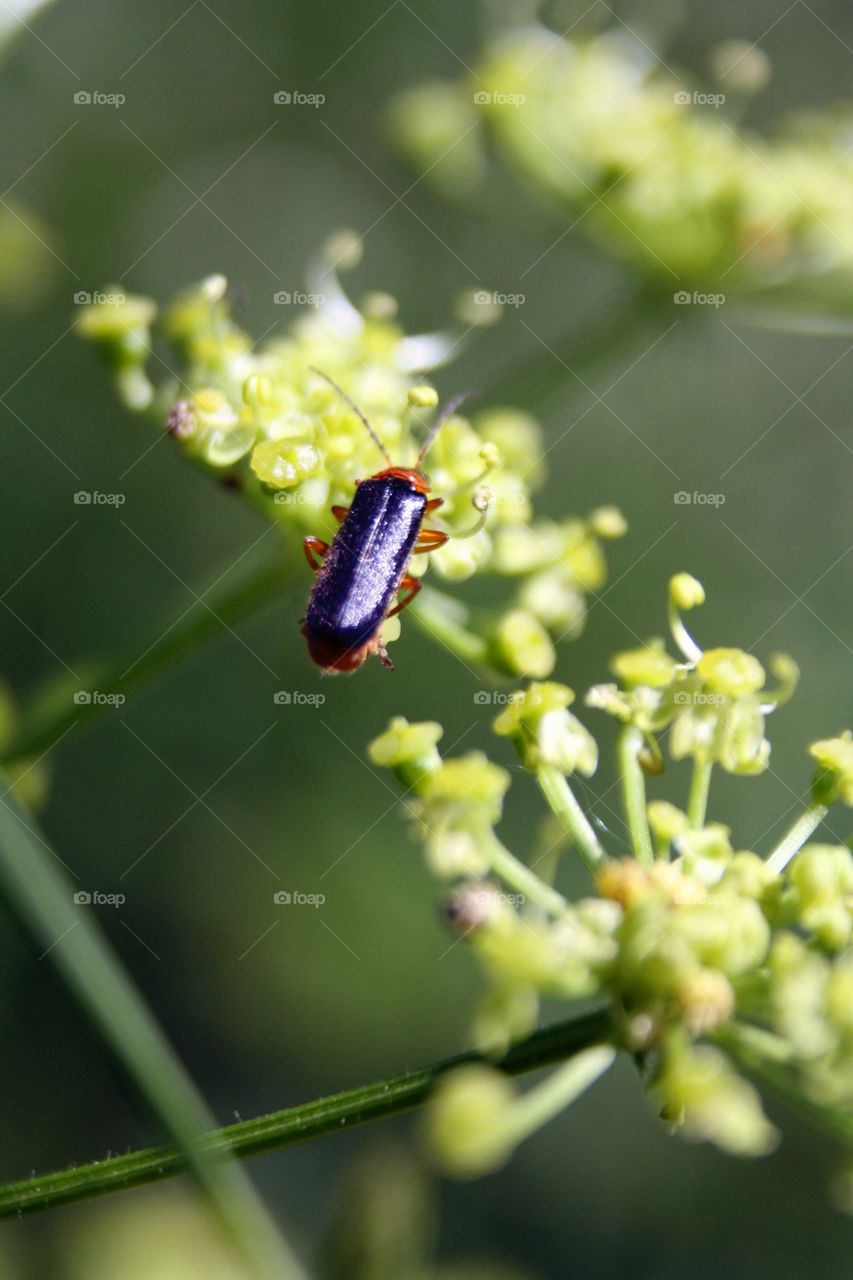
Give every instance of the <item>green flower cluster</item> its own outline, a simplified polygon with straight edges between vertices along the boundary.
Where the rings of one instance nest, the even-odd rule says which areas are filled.
[[[697,580],[684,573],[675,575],[670,582],[670,628],[680,656],[671,657],[662,639],[654,638],[641,647],[614,655],[610,669],[619,682],[596,685],[588,692],[587,703],[636,728],[646,741],[646,763],[652,772],[661,757],[658,736],[668,731],[670,752],[675,760],[689,758],[706,768],[718,762],[726,771],[740,775],[764,772],[769,763],[770,745],[765,736],[765,716],[793,695],[799,676],[797,665],[787,655],[773,655],[769,665],[777,684],[772,690],[765,689],[766,671],[753,655],[735,648],[715,648],[703,652],[692,638],[680,614],[703,603],[705,593]]]
[[[563,685],[536,682],[512,696],[492,727],[512,744],[525,770],[535,778],[556,821],[521,861],[496,834],[511,775],[479,752],[444,760],[437,749],[442,727],[397,719],[369,748],[372,762],[390,768],[404,788],[429,867],[444,883],[446,925],[474,951],[488,990],[474,1018],[477,1042],[487,1056],[503,1052],[511,1040],[536,1026],[540,999],[605,1000],[611,1013],[609,1042],[578,1056],[523,1095],[488,1061],[444,1078],[435,1100],[426,1138],[445,1169],[467,1177],[498,1167],[518,1142],[579,1094],[620,1050],[634,1057],[661,1116],[690,1140],[709,1141],[736,1155],[764,1155],[778,1142],[750,1076],[769,1066],[788,1093],[829,1117],[849,1114],[853,1096],[853,856],[847,846],[808,842],[832,801],[853,804],[853,738],[849,733],[811,746],[817,764],[813,800],[767,857],[733,846],[727,826],[706,819],[709,774],[715,763],[734,773],[753,775],[768,764],[763,718],[792,690],[797,670],[788,658],[773,663],[778,689],[764,693],[765,670],[753,656],[736,648],[702,651],[684,627],[680,611],[702,602],[702,585],[683,573],[670,583],[670,620],[682,657],[670,658],[661,640],[615,658],[611,666],[620,682],[591,689],[587,702],[620,720],[619,773],[634,856],[614,856],[603,847],[572,788],[572,775],[592,775],[598,766],[597,741],[570,709],[575,694]],[[661,772],[663,753],[657,736],[666,730],[672,756],[692,758],[694,773],[688,812],[664,797],[646,801],[644,778]],[[589,891],[572,902],[555,887],[556,853],[573,844],[591,871]]]
[[[467,196],[487,177],[489,142],[510,167],[570,213],[571,221],[672,290],[709,288],[725,279],[726,294],[782,297],[792,304],[849,314],[853,251],[853,165],[847,144],[848,114],[838,110],[793,126],[773,140],[743,132],[737,118],[747,97],[762,88],[770,72],[765,56],[753,46],[733,41],[718,49],[712,70],[717,81],[712,92],[695,90],[688,77],[669,72],[639,39],[630,40],[624,25],[590,36],[562,37],[543,27],[523,24],[493,41],[475,62],[472,74],[458,83],[431,82],[405,91],[390,105],[390,127],[397,144],[427,180],[454,197]]]
[[[359,259],[360,241],[342,234],[329,242],[314,279],[314,306],[303,309],[287,330],[256,344],[236,323],[225,279],[214,275],[183,295],[160,316],[154,301],[109,289],[79,313],[77,330],[99,346],[113,369],[118,393],[129,408],[147,413],[193,461],[243,495],[286,532],[332,537],[337,526],[329,508],[349,504],[358,481],[387,465],[355,407],[365,416],[395,464],[413,465],[417,447],[439,405],[438,393],[426,378],[460,346],[460,334],[406,335],[395,321],[395,301],[385,294],[371,294],[357,309],[344,294],[331,264],[344,258],[350,267]],[[423,572],[428,558],[440,578],[457,583],[483,571],[511,580],[514,595],[504,609],[475,615],[436,592],[424,593],[416,607],[432,632],[450,646],[506,675],[542,676],[551,672],[555,659],[552,637],[577,632],[584,622],[586,592],[599,589],[607,576],[601,541],[620,536],[626,528],[620,513],[611,507],[559,523],[533,520],[532,494],[544,477],[543,446],[538,423],[521,410],[495,407],[466,416],[456,411],[444,422],[426,461],[432,492],[444,500],[438,523],[452,535],[446,545],[412,562],[411,573]],[[396,623],[391,623],[385,638],[395,639]],[[155,348],[155,338],[165,340],[164,354]]]

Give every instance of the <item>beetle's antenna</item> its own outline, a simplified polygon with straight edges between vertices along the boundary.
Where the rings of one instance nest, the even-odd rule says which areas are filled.
[[[415,468],[419,469],[423,463],[427,454],[443,424],[453,415],[462,404],[479,393],[474,390],[468,390],[457,395],[447,402],[429,429],[417,457]]]
[[[387,450],[374,430],[363,412],[344,390],[327,374],[313,366],[309,366],[310,369],[328,383],[350,407],[365,427],[371,438],[383,455],[390,466],[394,465]]]

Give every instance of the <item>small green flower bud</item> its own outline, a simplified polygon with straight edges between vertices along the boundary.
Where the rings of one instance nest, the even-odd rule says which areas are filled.
[[[826,1019],[826,991],[831,970],[828,961],[793,933],[781,932],[775,936],[768,960],[770,996],[776,1028],[792,1045],[797,1055],[806,1060],[816,1058],[832,1047],[833,1035]]]
[[[753,899],[761,902],[776,880],[776,876],[764,860],[754,853],[747,851],[742,851],[734,854],[724,872],[719,884],[721,893],[729,892],[735,897]]]
[[[728,772],[744,775],[761,773],[769,766],[770,744],[764,736],[765,720],[759,700],[756,696],[741,696],[730,705],[726,706],[720,722],[720,729],[717,741],[717,753],[719,761]],[[727,695],[715,694],[719,699]]]
[[[256,445],[252,453],[251,468],[263,483],[276,490],[283,490],[293,488],[302,481],[317,474],[321,466],[320,456],[316,448],[308,442],[269,440]]]
[[[475,415],[474,424],[479,435],[499,449],[503,467],[523,476],[530,489],[536,489],[544,479],[543,447],[542,432],[537,421],[530,415],[522,411],[513,409],[492,409]]]
[[[755,692],[763,687],[765,680],[765,672],[760,662],[751,655],[739,649],[718,648],[706,651],[697,663],[697,673],[710,691],[734,697],[738,697]]]
[[[497,669],[509,675],[540,679],[549,675],[556,664],[556,652],[547,631],[533,614],[523,609],[511,609],[500,616],[490,635],[489,658]]]
[[[436,722],[422,722],[410,723],[403,717],[393,717],[383,734],[373,740],[368,747],[369,758],[376,765],[392,769],[400,782],[407,790],[418,785],[426,775],[436,772],[441,766],[441,759],[436,747],[444,732],[442,726]]]
[[[670,845],[684,832],[689,828],[688,816],[681,810],[667,801],[652,801],[647,806],[647,815],[650,827],[654,835],[659,839],[662,844]]]
[[[831,950],[842,951],[851,937],[853,901],[853,854],[848,847],[812,844],[803,848],[797,855],[791,867],[790,878],[797,893],[799,918],[806,929],[814,933],[820,943]]]
[[[610,671],[629,689],[639,686],[648,686],[652,688],[662,688],[671,683],[675,675],[677,663],[666,651],[663,641],[656,638],[641,648],[626,651],[616,654],[610,663]]]
[[[853,806],[853,733],[848,730],[837,737],[812,743],[808,751],[818,763],[819,768],[815,778],[813,789],[814,797],[817,802],[829,805],[840,799],[847,805]]]
[[[755,1156],[768,1154],[778,1142],[777,1132],[764,1115],[758,1094],[750,1084],[735,1073],[728,1059],[716,1049],[703,1045],[696,1046],[680,1045],[666,1052],[663,1069],[655,1085],[655,1091],[664,1103],[667,1112],[680,1116],[684,1135],[690,1141],[709,1141],[734,1155]]]
[[[522,608],[536,616],[541,623],[551,631],[559,631],[561,639],[572,638],[578,635],[582,629],[586,618],[586,607],[583,595],[573,583],[561,565],[552,569],[533,574],[525,580],[518,593],[518,601]]]
[[[551,682],[534,682],[524,691],[513,694],[507,708],[495,719],[493,727],[497,734],[510,737],[526,768],[534,769],[544,763],[568,774],[577,770],[589,777],[596,770],[598,758],[597,744],[587,730],[566,708],[574,701],[574,693],[568,687]]]
[[[603,506],[592,511],[589,516],[589,524],[592,531],[595,535],[604,539],[616,539],[624,536],[628,529],[627,521],[621,511],[616,506]]]
[[[731,977],[745,973],[762,962],[767,953],[770,942],[770,928],[758,905],[754,901],[733,899],[718,903],[707,902],[685,907],[673,921],[672,928],[688,941],[694,953],[703,965],[719,970]]]
[[[447,581],[456,582],[465,581],[474,575],[490,558],[492,547],[491,538],[484,529],[472,536],[465,538],[451,538],[431,554],[430,560],[439,575]]]
[[[431,800],[439,799],[460,804],[484,806],[493,823],[500,818],[503,797],[510,785],[511,779],[507,771],[489,760],[483,753],[475,751],[458,758],[443,761],[438,771],[431,771],[425,787],[425,796]]]
[[[682,572],[673,576],[670,580],[669,586],[670,598],[675,608],[686,611],[705,603],[705,593],[704,588],[698,580],[689,574]]]
[[[409,405],[418,408],[434,408],[438,403],[439,398],[437,392],[433,387],[426,385],[417,385],[410,388],[407,393],[407,400]]]
[[[504,1164],[515,1146],[507,1120],[515,1100],[515,1092],[507,1076],[484,1064],[471,1064],[457,1068],[442,1078],[435,1092],[427,1115],[426,1138],[428,1148],[437,1164],[447,1173],[460,1178],[476,1177],[494,1171]]]

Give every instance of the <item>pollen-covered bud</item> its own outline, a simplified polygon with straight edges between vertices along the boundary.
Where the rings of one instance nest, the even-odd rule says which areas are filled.
[[[403,717],[393,717],[385,732],[370,743],[368,749],[369,757],[374,764],[391,769],[400,782],[407,790],[418,786],[426,777],[441,768],[441,759],[437,749],[437,744],[443,735],[443,727],[436,722],[420,722],[410,723]]]
[[[511,922],[515,915],[506,895],[497,884],[485,881],[464,883],[454,890],[444,905],[443,914],[453,931],[461,937],[466,937],[473,932],[486,928],[500,927],[501,923]]]
[[[734,1011],[734,994],[731,984],[724,974],[714,969],[702,969],[687,976],[678,988],[676,997],[682,1022],[692,1037],[697,1037],[707,1033],[729,1019]]]
[[[647,897],[652,890],[648,875],[635,859],[631,858],[609,860],[596,875],[597,888],[603,897],[618,904],[625,910],[629,910]]]
[[[590,777],[597,766],[598,754],[596,742],[588,731],[567,708],[574,700],[574,693],[566,686],[551,682],[533,682],[526,690],[512,695],[506,709],[496,718],[493,728],[498,735],[510,737],[525,766],[533,770],[540,765],[550,765],[566,774],[578,771]]]
[[[588,519],[591,530],[596,536],[607,540],[620,538],[625,535],[628,529],[627,521],[619,508],[610,504],[596,509],[590,513]]]

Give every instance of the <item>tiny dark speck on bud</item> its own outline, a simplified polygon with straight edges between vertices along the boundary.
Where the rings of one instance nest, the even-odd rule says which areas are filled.
[[[167,432],[175,438],[181,440],[185,439],[191,434],[194,423],[194,417],[192,407],[188,401],[178,401],[173,407],[168,416],[165,426]]]

